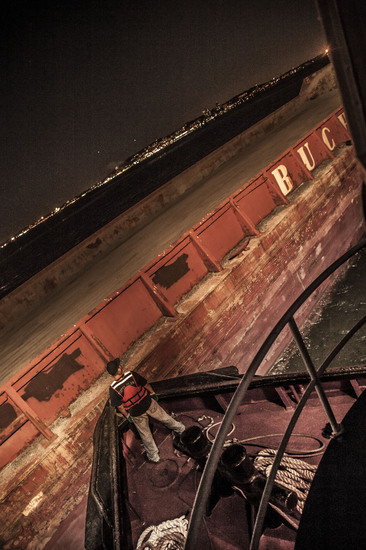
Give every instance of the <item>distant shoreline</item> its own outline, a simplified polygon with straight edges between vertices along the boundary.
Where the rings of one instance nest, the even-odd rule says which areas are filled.
[[[108,177],[23,230],[0,246],[1,277],[0,282],[0,299],[122,213],[180,173],[206,156],[219,147],[298,95],[304,78],[330,63],[327,55],[322,55],[304,63],[272,81],[257,86],[236,96],[227,102],[203,113],[199,118],[189,122],[172,134],[158,140],[126,160]]]

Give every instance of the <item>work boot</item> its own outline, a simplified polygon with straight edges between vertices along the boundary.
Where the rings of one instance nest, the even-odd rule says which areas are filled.
[[[160,462],[160,458],[159,455],[155,456],[153,457],[155,458],[151,458],[146,455],[146,459],[148,462],[156,464]]]

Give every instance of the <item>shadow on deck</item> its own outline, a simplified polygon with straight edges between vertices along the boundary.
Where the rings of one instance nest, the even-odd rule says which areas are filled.
[[[328,549],[339,550],[347,550],[353,548],[366,548],[365,527],[366,491],[366,448],[365,444],[366,432],[366,391],[359,397],[345,417],[343,423],[344,433],[331,441],[319,466],[310,490],[301,520],[296,543],[295,550],[324,550]]]

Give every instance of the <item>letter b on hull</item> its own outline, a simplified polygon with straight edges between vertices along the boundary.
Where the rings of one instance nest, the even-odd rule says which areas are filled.
[[[271,172],[276,180],[281,191],[285,196],[292,191],[293,187],[294,187],[293,182],[288,173],[287,169],[285,165],[282,164],[278,166]]]

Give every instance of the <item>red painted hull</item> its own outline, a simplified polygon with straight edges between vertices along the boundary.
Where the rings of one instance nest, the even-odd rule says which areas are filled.
[[[87,478],[91,455],[91,434],[105,396],[106,380],[100,378],[108,359],[124,354],[128,368],[138,367],[151,381],[235,363],[243,373],[267,333],[295,297],[328,265],[359,239],[364,231],[360,190],[364,174],[356,160],[352,146],[343,145],[334,152],[333,142],[340,144],[350,139],[337,112],[308,136],[227,200],[78,323],[53,345],[3,386],[0,406],[10,420],[4,431],[1,448],[2,467],[19,457],[17,481],[10,478],[3,486],[2,496],[9,516],[8,533],[13,530],[21,548],[26,548],[29,541],[37,537],[32,524],[33,513],[37,510],[39,537],[43,538],[51,508],[62,492],[66,499],[59,509],[58,522],[65,518],[70,510],[67,503],[70,480],[66,474],[77,460],[75,472],[78,479],[81,470]],[[40,431],[48,441],[53,452],[41,453],[37,463],[32,468],[22,453],[38,436]],[[39,494],[44,506],[35,502],[27,517],[23,511],[30,494]],[[93,400],[86,405],[75,400],[94,384]],[[53,443],[58,428],[51,424],[64,416],[62,431],[69,436]],[[73,497],[75,505],[81,502],[87,489],[85,483]],[[22,514],[22,539],[13,520]],[[278,347],[263,368],[269,367]],[[299,149],[305,157],[302,164]],[[55,467],[58,479],[55,487]]]

